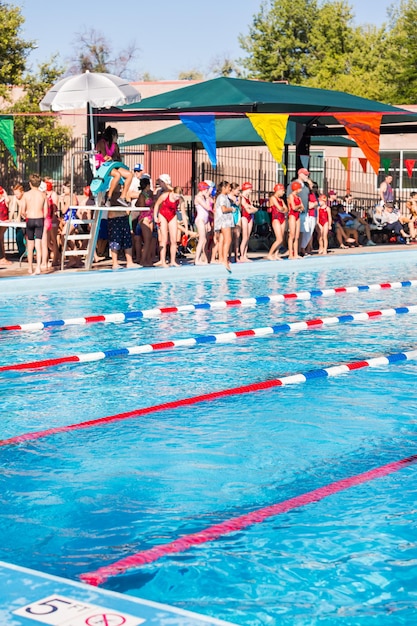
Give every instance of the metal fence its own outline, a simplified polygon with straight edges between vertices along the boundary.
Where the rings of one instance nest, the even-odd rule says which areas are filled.
[[[174,184],[182,187],[185,195],[192,197],[196,182],[200,180],[213,180],[216,184],[225,179],[240,184],[247,180],[253,183],[255,199],[260,201],[268,196],[277,181],[284,182],[284,173],[281,167],[276,163],[266,147],[228,148],[217,149],[217,168],[213,168],[204,150],[196,150],[194,158],[191,150],[174,149],[169,146],[138,146],[123,149],[123,158],[129,168],[133,168],[135,163],[140,161],[155,180],[161,173],[169,173]],[[66,146],[61,144],[47,150],[40,144],[27,145],[18,152],[18,167],[14,166],[13,161],[3,145],[0,146],[0,184],[11,194],[13,185],[27,182],[30,173],[37,173],[41,176],[50,176],[56,183],[56,190],[60,192],[62,183],[71,177],[72,163],[74,168],[74,188],[76,193],[82,193],[83,186],[91,180],[91,168],[85,153],[87,149],[86,137],[80,137],[70,141]],[[350,159],[348,168],[344,167],[340,157],[326,157],[324,150],[314,149],[311,153],[309,163],[310,174],[324,192],[334,189],[342,198],[348,190],[353,194],[359,208],[368,208],[375,205],[378,199],[378,185],[385,175],[383,170],[377,178],[372,171],[364,172],[358,159]],[[286,180],[290,181],[295,175],[295,153],[291,149],[288,154],[288,168]],[[397,192],[396,199],[403,208],[410,189]],[[400,173],[391,170],[395,181],[400,179]]]

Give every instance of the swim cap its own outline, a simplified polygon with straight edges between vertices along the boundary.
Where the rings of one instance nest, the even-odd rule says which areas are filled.
[[[210,189],[210,185],[205,181],[202,181],[198,183],[198,189],[201,191]]]
[[[302,188],[302,184],[298,181],[293,181],[291,184],[291,190],[293,191],[297,190],[301,190]]]
[[[248,190],[253,188],[252,184],[249,182],[244,182],[242,185],[242,191]]]
[[[277,192],[285,189],[284,185],[280,183],[277,183],[274,187],[274,192]]]

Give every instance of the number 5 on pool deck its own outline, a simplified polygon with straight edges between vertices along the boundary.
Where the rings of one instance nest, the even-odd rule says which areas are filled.
[[[57,595],[52,595],[13,611],[13,614],[24,617],[31,620],[52,626],[138,626],[144,622],[144,619],[135,617],[121,612],[116,609],[108,609],[66,597]]]

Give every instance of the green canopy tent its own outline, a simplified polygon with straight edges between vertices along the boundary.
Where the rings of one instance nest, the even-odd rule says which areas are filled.
[[[244,117],[246,113],[277,113],[288,114],[290,120],[296,123],[296,138],[297,166],[301,165],[301,155],[308,155],[312,135],[346,135],[346,130],[333,114],[348,113],[382,113],[381,133],[417,132],[417,116],[403,109],[375,101],[336,91],[297,86],[253,80],[220,77],[143,99],[141,102],[121,107],[123,111],[132,115],[131,119],[176,119],[187,113],[211,113],[218,117]]]
[[[226,114],[243,117],[246,113],[287,113],[294,122],[309,126],[309,134],[313,135],[329,133],[322,131],[329,126],[337,126],[328,134],[345,134],[344,129],[331,114],[339,112],[383,112],[382,125],[390,125],[402,122],[417,122],[417,117],[406,110],[379,102],[336,91],[253,80],[220,77],[146,98],[140,102],[122,106],[120,110],[132,112],[148,112],[153,118],[161,116],[167,119],[174,118],[184,113],[199,112]]]

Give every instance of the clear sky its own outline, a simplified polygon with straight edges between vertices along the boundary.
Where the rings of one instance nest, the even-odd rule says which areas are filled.
[[[194,2],[190,0],[161,0],[144,2],[125,0],[7,0],[12,4],[20,7],[25,20],[23,35],[26,39],[36,40],[38,47],[28,58],[33,70],[41,62],[48,61],[53,54],[58,53],[62,65],[69,66],[76,55],[73,44],[77,34],[92,28],[104,36],[115,53],[120,52],[134,41],[140,50],[136,61],[137,77],[145,72],[160,80],[177,79],[179,72],[196,69],[207,75],[210,64],[216,57],[236,59],[244,55],[237,41],[239,34],[246,35],[262,0],[212,0],[208,2]],[[358,24],[368,23],[380,25],[387,20],[387,8],[399,0],[350,0]]]

